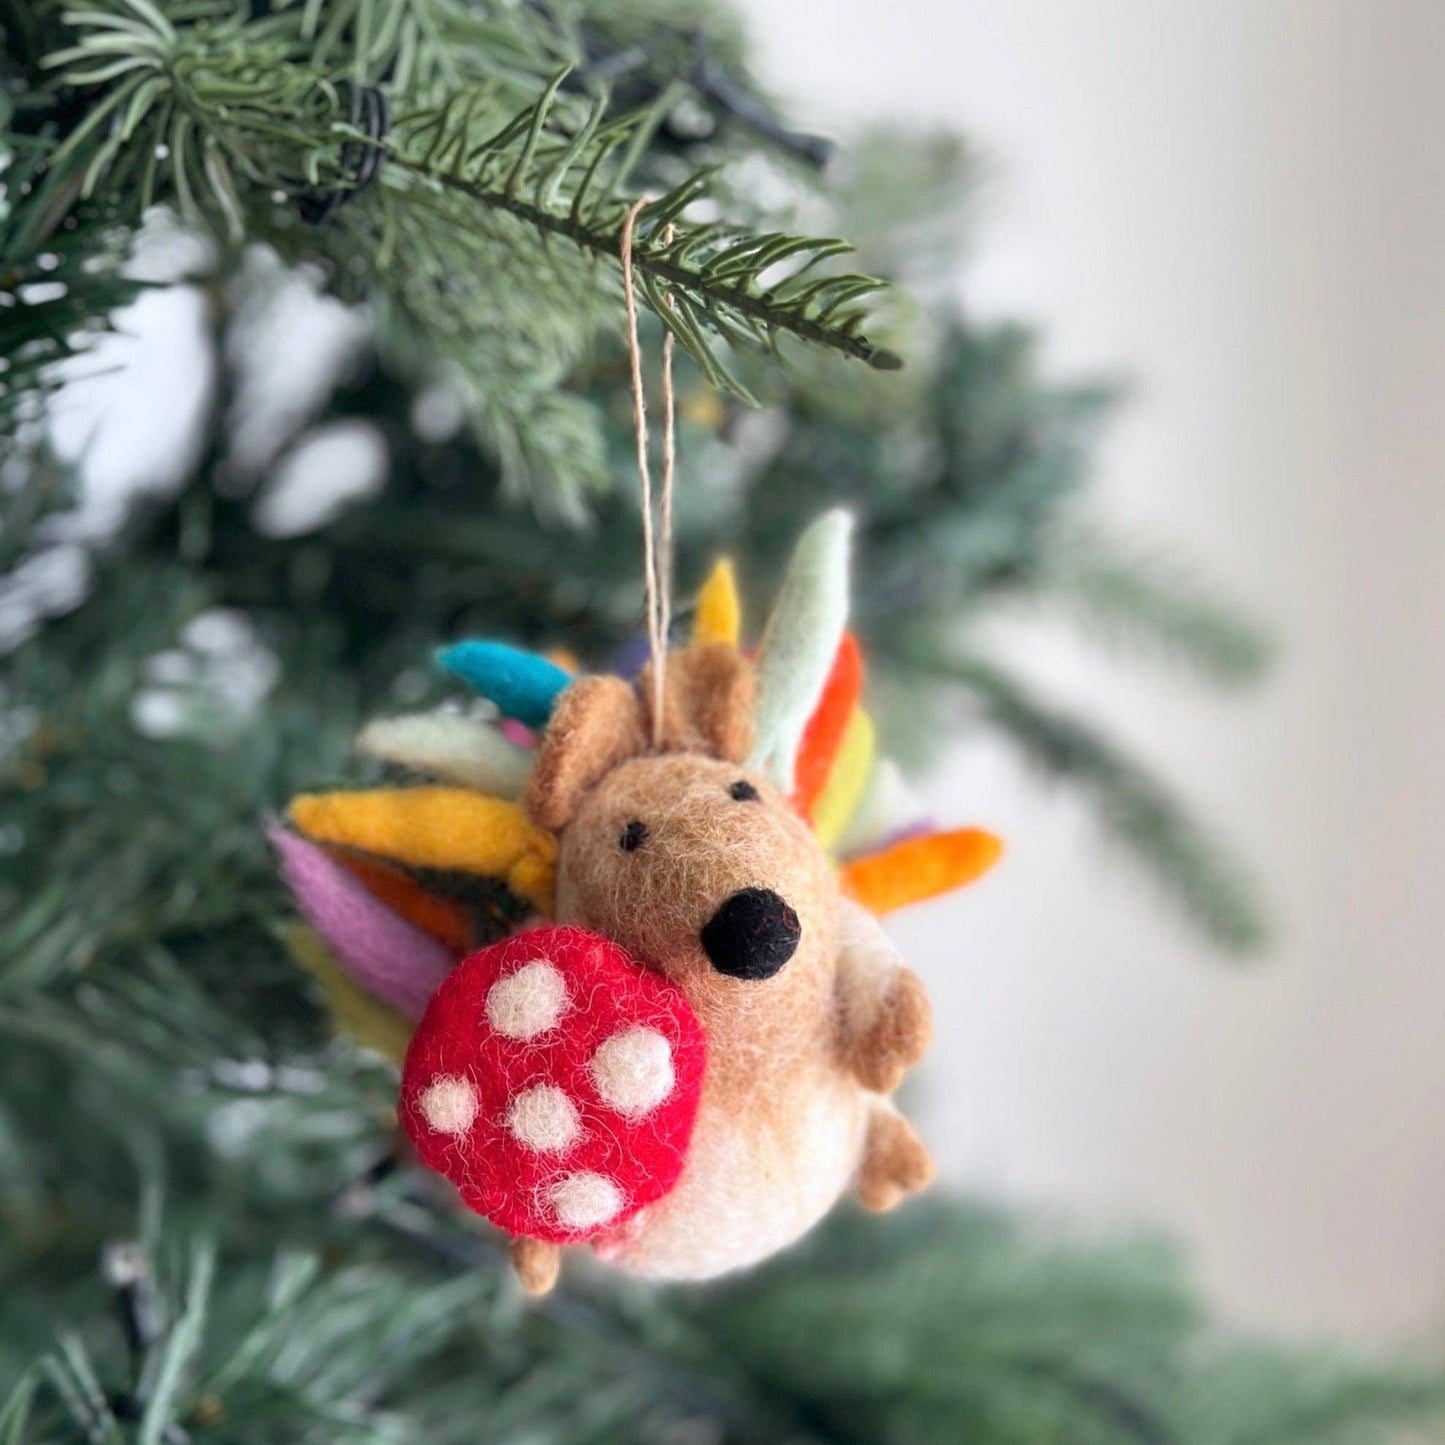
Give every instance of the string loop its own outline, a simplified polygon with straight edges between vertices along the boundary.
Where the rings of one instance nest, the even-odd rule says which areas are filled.
[[[675,467],[675,397],[673,381],[674,335],[665,327],[662,354],[663,439],[662,450],[662,474],[656,524],[649,454],[649,439],[632,260],[636,218],[649,202],[642,197],[627,210],[621,233],[621,263],[625,302],[636,452],[641,496],[647,624],[651,665],[652,708],[652,746],[659,749],[662,743],[667,642],[671,624],[673,528],[673,498]],[[670,240],[672,229],[669,225],[665,238]],[[664,300],[671,303],[670,292]]]

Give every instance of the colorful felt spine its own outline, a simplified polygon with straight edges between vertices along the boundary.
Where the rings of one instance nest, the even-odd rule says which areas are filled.
[[[846,625],[848,605],[848,568],[852,519],[846,511],[834,510],[823,515],[805,531],[793,555],[776,604],[766,626],[757,661],[757,697],[753,762],[765,771],[781,789],[793,792],[795,763],[806,728],[826,685]]]
[[[322,937],[312,929],[299,923],[292,923],[283,928],[286,946],[293,959],[314,977],[326,996],[336,1029],[399,1066],[413,1031],[413,1022],[366,992],[337,960]]]
[[[871,718],[864,709],[855,706],[849,720],[832,770],[814,809],[813,826],[819,842],[827,852],[835,850],[864,794],[874,758],[875,733]]]
[[[931,831],[931,825],[926,824],[926,811],[894,761],[886,757],[878,757],[858,807],[839,843],[839,853],[847,859],[878,851],[905,832],[916,830],[922,823]]]
[[[804,733],[795,768],[794,802],[800,813],[811,822],[817,804],[835,764],[850,720],[861,696],[864,674],[861,650],[853,634],[847,633],[839,645],[826,685]]]
[[[906,839],[878,853],[849,862],[839,871],[842,892],[879,915],[935,896],[974,881],[996,863],[1003,850],[1001,839],[980,829],[963,829]]]
[[[370,756],[497,796],[514,799],[521,796],[535,759],[533,753],[509,740],[490,722],[456,713],[439,711],[426,714],[373,721],[361,731],[356,740],[358,750]]]
[[[404,789],[303,795],[293,800],[289,816],[298,830],[316,842],[352,849],[415,867],[457,870],[503,881],[521,898],[542,913],[551,910],[557,844],[550,834],[532,825],[519,805],[461,789],[419,787]]]
[[[270,838],[281,857],[283,871],[302,912],[325,941],[336,960],[362,989],[412,1020],[420,1017],[437,986],[452,968],[456,958],[444,945],[413,927],[371,895],[361,883],[320,848],[278,827],[270,829]]]
[[[336,858],[376,899],[425,933],[436,939],[458,956],[470,951],[473,943],[474,924],[470,909],[463,904],[430,891],[399,866],[355,853],[343,853]]]
[[[739,639],[741,626],[741,610],[733,567],[729,559],[721,558],[715,565],[698,597],[691,640],[696,646],[719,641],[736,647]]]
[[[458,676],[496,705],[502,714],[534,729],[542,728],[550,716],[556,698],[572,679],[567,671],[540,655],[494,641],[467,640],[443,649],[436,656],[442,667]]]

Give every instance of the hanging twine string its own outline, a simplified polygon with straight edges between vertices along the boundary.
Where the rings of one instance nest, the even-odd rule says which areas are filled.
[[[673,567],[673,501],[675,466],[675,396],[673,382],[673,351],[675,339],[671,330],[665,330],[662,351],[662,381],[664,416],[663,439],[663,468],[660,511],[661,536],[657,568],[660,582],[659,617],[659,632],[665,653],[671,625]],[[666,239],[670,241],[672,232],[669,226]]]
[[[653,747],[660,747],[662,739],[667,641],[671,623],[671,602],[675,457],[675,397],[673,381],[674,336],[665,330],[662,354],[663,431],[663,466],[657,519],[654,523],[654,503],[649,457],[648,429],[632,261],[635,220],[649,201],[640,198],[628,209],[622,229],[621,250],[636,450],[641,496],[647,624],[651,665]]]

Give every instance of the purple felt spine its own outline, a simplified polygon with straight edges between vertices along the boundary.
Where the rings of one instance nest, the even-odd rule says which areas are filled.
[[[456,959],[443,944],[412,926],[373,897],[355,877],[319,847],[274,824],[267,831],[281,858],[283,872],[304,916],[330,946],[338,962],[362,989],[413,1020],[419,1019],[436,988],[450,972]]]
[[[881,853],[902,843],[933,834],[938,831],[937,823],[930,815],[916,819],[888,833],[875,842],[870,842],[866,850],[868,854]]]

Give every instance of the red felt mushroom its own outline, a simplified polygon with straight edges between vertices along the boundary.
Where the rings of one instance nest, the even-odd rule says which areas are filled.
[[[611,1232],[672,1188],[681,1172],[697,1111],[705,1065],[704,1032],[681,990],[605,937],[576,927],[536,927],[471,955],[452,972],[436,991],[407,1050],[400,1097],[400,1118],[423,1161],[450,1179],[467,1205],[513,1235],[567,1244]]]

